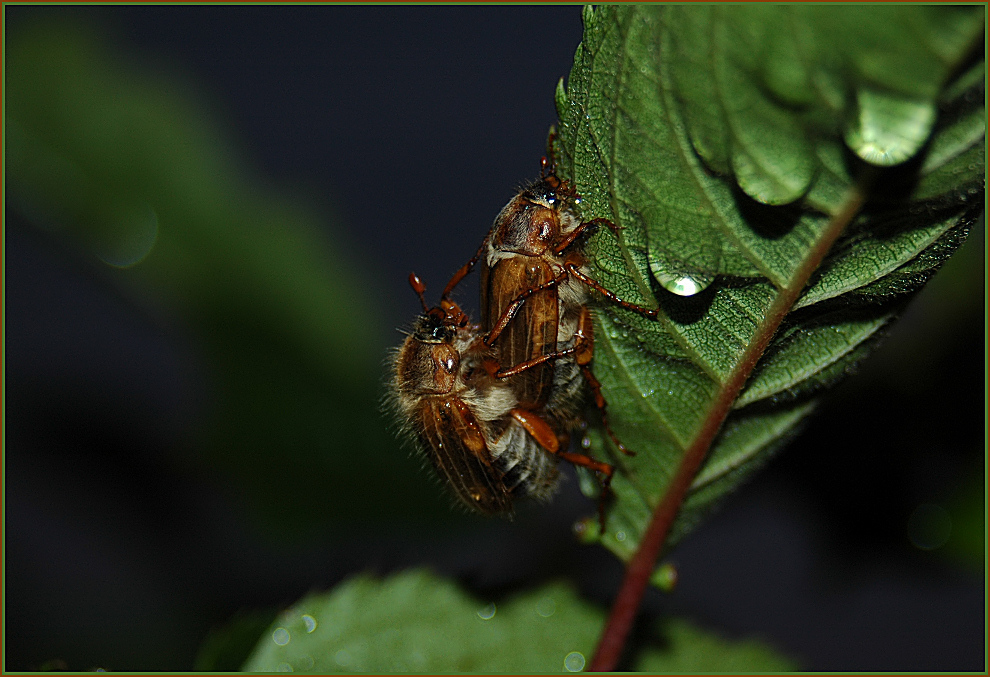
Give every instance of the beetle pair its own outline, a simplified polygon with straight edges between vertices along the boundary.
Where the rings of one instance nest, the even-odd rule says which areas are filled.
[[[541,178],[518,192],[499,214],[476,255],[458,271],[444,289],[438,306],[429,309],[424,298],[424,285],[414,274],[409,277],[425,311],[394,356],[394,402],[403,426],[409,430],[454,495],[470,509],[488,514],[512,512],[512,499],[522,494],[546,501],[557,486],[557,457],[600,473],[606,494],[613,474],[613,466],[568,450],[570,433],[580,425],[585,383],[589,385],[608,433],[621,451],[630,454],[607,425],[604,399],[589,366],[594,351],[588,288],[624,307],[654,318],[657,311],[622,301],[589,277],[588,265],[579,247],[582,236],[599,225],[616,226],[604,219],[582,222],[573,211],[578,194],[557,176],[544,157]],[[475,326],[450,297],[454,288],[480,262],[482,323]],[[599,502],[599,518],[603,521],[603,503]]]

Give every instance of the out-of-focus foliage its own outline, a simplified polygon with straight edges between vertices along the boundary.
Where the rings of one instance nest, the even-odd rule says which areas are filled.
[[[982,571],[985,565],[986,549],[986,514],[985,469],[982,467],[971,470],[963,485],[948,498],[945,509],[950,519],[950,530],[944,549],[946,555],[974,571]]]
[[[218,672],[237,671],[258,642],[258,638],[266,631],[278,615],[277,610],[258,610],[238,614],[222,626],[213,628],[198,651],[195,659],[194,670],[201,672]]]
[[[81,27],[39,27],[21,32],[6,45],[7,200],[29,221],[77,243],[128,294],[151,311],[180,326],[199,344],[210,370],[212,407],[186,451],[186,461],[215,475],[279,534],[297,533],[347,519],[374,519],[392,515],[401,503],[403,514],[444,509],[407,455],[397,451],[379,412],[382,327],[364,291],[363,277],[311,210],[258,185],[217,124],[180,82],[123,59]],[[370,489],[384,484],[391,488],[382,495]]]
[[[436,672],[561,673],[582,671],[590,659],[598,632],[604,620],[604,611],[580,599],[566,584],[556,583],[496,603],[473,598],[451,582],[422,570],[405,572],[381,581],[365,577],[354,578],[329,592],[307,596],[281,615],[262,636],[244,671],[342,672]],[[683,621],[670,621],[653,628],[634,658],[636,669],[652,672],[781,671],[792,669],[792,663],[759,641],[727,641]]]

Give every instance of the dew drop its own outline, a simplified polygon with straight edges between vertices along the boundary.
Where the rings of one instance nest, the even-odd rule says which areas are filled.
[[[679,296],[692,296],[702,291],[710,285],[713,278],[697,276],[681,276],[673,279],[666,283],[661,282],[667,290]]]
[[[655,570],[650,579],[650,583],[667,593],[671,592],[675,589],[678,578],[676,567],[672,564],[668,562],[662,564]]]
[[[623,531],[617,531],[615,534],[615,539],[620,542],[622,542],[626,540],[626,533]]]
[[[305,614],[301,616],[307,633],[312,633],[316,628],[318,624],[315,618],[309,614]]]
[[[846,131],[845,138],[847,145],[866,161],[879,166],[890,166],[903,162],[915,154],[928,137],[936,116],[936,108],[929,102],[899,97],[867,89],[857,92],[859,114]]]
[[[280,662],[276,667],[276,672],[292,672],[293,670],[292,666],[287,662]]]
[[[575,537],[579,539],[583,538],[588,530],[587,526],[587,522],[584,520],[577,520],[572,526],[572,531]]]
[[[556,607],[554,599],[550,597],[544,597],[536,604],[536,613],[542,617],[547,618],[553,615],[556,611]]]
[[[585,658],[583,654],[575,651],[567,654],[564,659],[564,668],[570,672],[579,672],[584,669],[586,662]]]
[[[283,627],[278,627],[273,631],[272,636],[273,641],[276,645],[283,646],[289,643],[291,637],[289,631]]]
[[[687,270],[682,266],[678,267],[661,260],[653,260],[650,265],[654,278],[668,291],[679,296],[692,296],[706,289],[716,279],[713,275]]]
[[[495,616],[497,611],[497,606],[493,603],[491,603],[476,613],[482,620],[489,620]]]

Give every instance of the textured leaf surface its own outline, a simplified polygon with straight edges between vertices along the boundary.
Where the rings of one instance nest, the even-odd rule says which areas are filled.
[[[380,581],[366,576],[352,579],[330,592],[307,596],[282,615],[265,634],[244,667],[245,671],[344,672],[504,672],[513,673],[576,672],[584,668],[604,619],[604,611],[578,598],[566,584],[553,584],[497,603],[472,597],[451,582],[421,570],[413,570]],[[659,625],[637,658],[638,669],[663,672],[776,671],[792,669],[794,665],[757,640],[728,642],[679,620]]]
[[[693,484],[668,543],[684,535],[709,508],[791,438],[814,405],[811,396],[850,370],[906,301],[960,243],[983,207],[985,117],[982,58],[975,58],[985,14],[981,7],[755,5],[611,6],[584,10],[585,34],[566,86],[558,85],[558,154],[564,175],[576,182],[585,218],[606,217],[622,227],[618,236],[603,228],[588,245],[598,279],[624,299],[662,309],[656,323],[608,304],[597,307],[595,371],[603,384],[613,428],[637,457],[608,456],[621,468],[612,485],[616,494],[603,543],[625,560],[632,552],[681,460],[767,320],[769,310],[787,289],[799,296],[749,377]],[[850,200],[850,191],[863,176],[874,177],[865,205],[810,279],[802,272],[829,224]]]

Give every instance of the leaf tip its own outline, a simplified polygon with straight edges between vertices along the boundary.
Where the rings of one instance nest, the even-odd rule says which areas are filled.
[[[557,83],[554,95],[556,109],[559,118],[563,118],[566,113],[568,100],[564,81],[564,77],[561,77]]]

